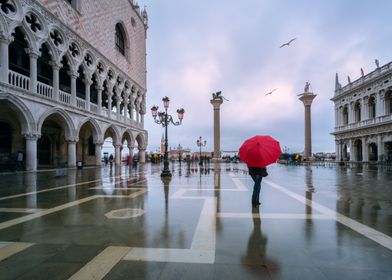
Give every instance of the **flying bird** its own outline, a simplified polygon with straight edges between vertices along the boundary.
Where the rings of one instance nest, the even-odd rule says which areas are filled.
[[[291,39],[289,42],[288,42],[281,45],[280,48],[284,47],[285,46],[289,46],[291,42],[294,42],[292,41],[296,40],[296,38]]]
[[[272,94],[276,89],[277,91],[277,88],[276,88],[271,91],[265,94],[265,96]]]

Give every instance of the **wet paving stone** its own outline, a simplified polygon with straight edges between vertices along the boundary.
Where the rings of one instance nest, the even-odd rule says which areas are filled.
[[[175,164],[172,179],[161,180],[159,165],[145,164],[135,172],[126,166],[119,168],[86,168],[82,170],[67,170],[64,176],[56,178],[53,171],[3,175],[0,184],[0,279],[67,279],[75,275],[84,280],[88,274],[95,279],[392,279],[392,188],[392,172],[388,170],[339,167],[314,167],[274,165],[268,168],[269,176],[263,179],[259,207],[252,208],[251,197],[253,182],[246,172],[246,166],[233,164],[212,165],[201,173],[197,164],[188,169]]]

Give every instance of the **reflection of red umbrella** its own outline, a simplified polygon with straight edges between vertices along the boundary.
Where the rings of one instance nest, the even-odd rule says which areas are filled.
[[[245,162],[248,166],[255,167],[265,167],[270,164],[275,163],[281,154],[281,150],[279,142],[270,136],[254,136],[244,142],[241,146],[239,150],[239,156],[241,161]]]

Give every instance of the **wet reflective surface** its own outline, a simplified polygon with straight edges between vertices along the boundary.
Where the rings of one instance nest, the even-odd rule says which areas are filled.
[[[161,166],[146,164],[134,170],[124,166],[120,168],[86,168],[82,170],[66,170],[57,178],[54,170],[35,173],[0,174],[0,279],[238,279],[392,279],[392,171],[337,167],[305,167],[275,165],[269,168],[269,176],[263,179],[259,207],[252,209],[251,198],[253,182],[242,165],[224,164],[216,167],[212,164],[201,172],[197,164],[189,168],[170,165],[174,177],[161,180]]]

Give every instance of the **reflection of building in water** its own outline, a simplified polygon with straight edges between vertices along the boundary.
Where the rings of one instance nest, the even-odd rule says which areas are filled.
[[[336,148],[336,156],[337,160],[367,162],[369,161],[380,162],[386,161],[391,164],[392,159],[392,62],[380,67],[376,65],[376,69],[370,73],[342,87],[336,74],[335,91],[335,96],[331,99],[335,105],[335,128],[332,134],[335,136]]]
[[[0,168],[6,163],[14,160],[18,151],[23,151],[24,165],[27,170],[35,170],[39,167],[55,167],[57,158],[61,158],[70,167],[75,167],[78,160],[90,165],[101,165],[101,149],[105,139],[112,138],[116,156],[116,163],[120,163],[122,145],[126,139],[131,149],[137,141],[140,155],[140,161],[144,162],[144,152],[147,145],[147,132],[144,128],[144,116],[146,112],[146,33],[148,26],[148,18],[145,10],[141,10],[134,1],[120,0],[116,1],[92,0],[55,1],[51,0],[14,0],[1,2],[0,39]],[[91,16],[98,13],[99,17]]]
[[[377,179],[379,175],[375,172],[366,172],[366,176],[354,169],[337,172],[337,191],[336,210],[338,213],[378,230],[386,224],[390,224],[390,215],[386,214],[386,209],[390,209],[392,207],[392,203],[386,198],[386,194],[389,190],[389,185],[385,183],[385,177],[378,180]],[[337,226],[339,239],[342,240],[343,236],[348,233],[343,226]],[[370,193],[369,191],[369,184],[372,184]],[[354,171],[354,174],[347,174],[349,173]]]

